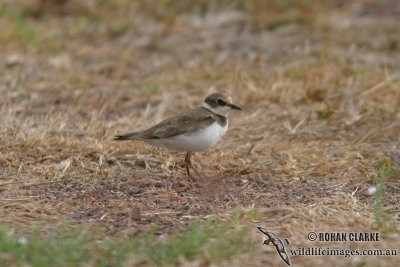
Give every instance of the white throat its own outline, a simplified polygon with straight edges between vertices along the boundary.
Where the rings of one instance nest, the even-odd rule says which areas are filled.
[[[230,108],[228,107],[222,106],[224,107],[215,108],[211,107],[208,103],[205,102],[204,101],[202,106],[207,109],[211,111],[216,114],[226,117],[227,117],[228,114],[230,110]]]

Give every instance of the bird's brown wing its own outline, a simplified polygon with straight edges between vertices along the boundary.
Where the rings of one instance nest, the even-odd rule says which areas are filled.
[[[188,110],[188,111],[180,115],[175,116],[167,119],[159,123],[152,127],[142,131],[130,133],[114,137],[114,140],[135,140],[154,139],[158,139],[171,137],[179,135],[184,133],[188,133],[193,132],[210,125],[216,121],[212,113],[206,109],[202,108],[198,108],[196,109]]]

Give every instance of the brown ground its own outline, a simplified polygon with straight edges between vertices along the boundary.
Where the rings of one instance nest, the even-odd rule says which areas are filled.
[[[213,11],[193,10],[189,13],[147,15],[149,6],[143,5],[143,16],[127,17],[132,10],[116,9],[120,17],[110,18],[104,10],[98,14],[88,7],[74,7],[87,16],[64,14],[63,7],[36,8],[27,22],[37,34],[30,38],[25,32],[13,34],[12,20],[2,16],[0,72],[1,115],[0,120],[0,222],[8,224],[15,232],[26,233],[37,227],[46,231],[58,225],[61,217],[72,224],[88,223],[102,227],[111,235],[118,233],[132,235],[158,224],[160,234],[170,233],[194,220],[213,215],[224,217],[239,209],[246,211],[257,208],[263,215],[247,224],[251,227],[261,225],[290,240],[294,246],[311,246],[306,239],[307,232],[378,231],[372,214],[373,198],[366,192],[373,184],[373,177],[378,168],[377,161],[385,156],[391,159],[394,166],[400,166],[399,145],[400,117],[400,52],[399,6],[396,1],[363,1],[352,5],[337,2],[329,7],[316,6],[309,12],[301,11],[295,19],[283,12],[283,19],[258,6],[248,11],[235,11],[233,7]],[[144,128],[185,109],[197,106],[212,88],[229,91],[244,111],[233,114],[227,136],[212,150],[196,155],[194,159],[208,176],[208,180],[196,183],[192,189],[182,191],[181,183],[186,180],[182,154],[159,150],[139,142],[118,143],[111,141],[113,135]],[[396,266],[396,257],[352,257],[291,257],[296,266],[351,266],[361,266],[364,261],[373,266]],[[386,182],[384,206],[395,226],[399,226],[400,177],[390,177]],[[266,266],[282,264],[275,252],[266,253],[260,248],[254,257],[233,260],[238,265]],[[385,242],[362,244],[332,244],[341,247],[399,248],[399,235],[391,233]]]

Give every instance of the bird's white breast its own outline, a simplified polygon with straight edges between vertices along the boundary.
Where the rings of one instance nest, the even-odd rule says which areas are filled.
[[[175,150],[188,151],[188,152],[197,151],[201,151],[206,150],[215,145],[221,138],[226,132],[228,127],[228,122],[224,127],[215,122],[207,127],[194,132],[180,135],[168,138],[155,140],[149,140],[148,142],[153,145],[157,146],[164,147]]]

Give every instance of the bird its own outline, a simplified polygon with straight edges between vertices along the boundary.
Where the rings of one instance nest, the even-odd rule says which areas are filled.
[[[207,96],[204,100],[201,107],[191,109],[172,117],[168,118],[153,126],[147,129],[115,136],[113,140],[118,141],[133,140],[144,141],[153,146],[166,148],[171,150],[182,151],[186,152],[185,161],[185,165],[187,176],[191,181],[195,178],[191,175],[190,168],[200,177],[203,176],[192,163],[191,158],[193,153],[207,150],[215,145],[224,135],[227,131],[228,127],[228,113],[232,110],[242,110],[240,107],[234,104],[230,95],[226,92],[214,92]]]

